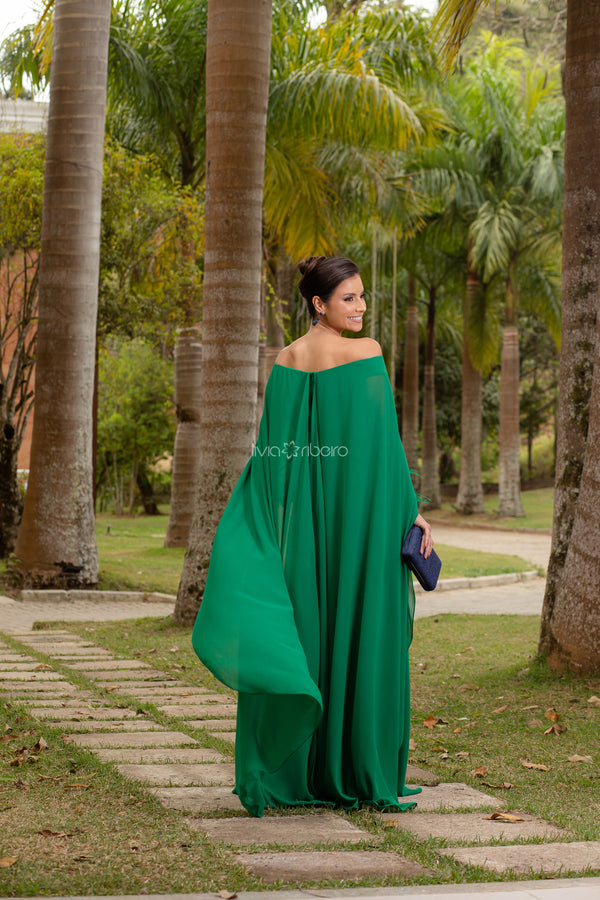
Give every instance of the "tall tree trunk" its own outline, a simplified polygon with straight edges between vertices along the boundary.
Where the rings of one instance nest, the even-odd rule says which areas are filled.
[[[241,471],[248,460],[255,435],[262,262],[262,201],[270,60],[271,0],[208,0],[206,100],[207,120],[207,160],[204,294],[203,307],[203,355],[200,404],[200,490],[174,613],[176,623],[192,624],[200,604],[216,527]]]
[[[577,509],[563,569],[556,592],[551,623],[552,645],[547,656],[550,666],[558,670],[568,667],[579,673],[599,673],[600,669],[600,460],[600,319],[598,316],[589,427]]]
[[[408,303],[406,317],[404,347],[403,377],[402,426],[402,440],[409,467],[416,473],[419,465],[418,452],[419,424],[419,349],[418,326],[418,311],[416,293],[416,282],[414,276],[409,273],[408,278]],[[419,477],[415,474],[412,478],[414,485],[418,486]]]
[[[392,251],[392,298],[391,321],[390,373],[390,379],[394,400],[396,399],[396,368],[397,346],[397,235],[398,231],[397,226],[394,229]]]
[[[521,497],[520,478],[520,408],[519,397],[520,375],[520,364],[517,321],[518,297],[518,276],[515,263],[509,267],[507,287],[506,320],[503,335],[501,362],[500,391],[498,515],[510,517],[520,517],[525,515]]]
[[[572,638],[579,633],[581,620],[588,612],[597,623],[598,591],[589,593],[589,573],[582,571],[575,577],[584,579],[585,591],[577,590],[577,606],[564,604],[564,593],[571,587],[573,554],[568,569],[565,565],[568,553],[580,529],[579,516],[586,520],[588,497],[584,503],[582,471],[591,472],[598,459],[597,425],[590,422],[590,400],[600,281],[600,6],[581,0],[568,0],[567,32],[564,88],[566,108],[565,178],[564,189],[562,291],[562,329],[553,534],[542,615],[539,651],[547,656],[554,667],[559,668],[572,658]],[[596,572],[600,547],[596,504],[595,544],[585,566]],[[598,628],[590,630],[588,639],[598,639]],[[595,417],[599,401],[596,393],[596,405],[592,408]],[[597,501],[597,473],[594,495]]]
[[[98,566],[93,503],[92,415],[99,265],[100,223],[108,46],[111,0],[55,0],[51,89],[43,204],[36,370],[36,403],[32,441],[30,478],[16,552],[25,582],[37,585],[78,586],[98,583]]]
[[[198,486],[200,430],[200,393],[202,362],[202,344],[199,333],[199,325],[180,330],[175,351],[174,380],[174,401],[178,423],[177,427],[172,467],[171,507],[167,532],[164,543],[166,547],[187,546],[194,511]]]
[[[482,375],[473,365],[469,349],[468,330],[469,313],[474,303],[479,287],[479,281],[476,273],[469,266],[463,306],[462,392],[461,423],[461,464],[456,508],[459,513],[466,515],[481,513],[485,510],[481,476],[482,406]]]
[[[437,453],[437,431],[435,397],[435,327],[436,305],[436,289],[431,287],[429,293],[424,375],[424,389],[422,427],[422,470],[421,493],[427,498],[424,502],[425,509],[435,509],[441,506],[441,497]]]

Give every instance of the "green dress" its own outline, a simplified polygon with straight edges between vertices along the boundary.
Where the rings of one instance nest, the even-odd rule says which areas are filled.
[[[298,805],[332,805],[352,809],[364,804],[404,809],[416,804],[398,800],[421,790],[405,787],[410,725],[409,655],[414,609],[413,582],[400,556],[403,539],[417,515],[417,503],[399,433],[393,396],[383,357],[374,356],[316,372],[307,372],[275,364],[268,381],[257,442],[225,509],[215,535],[203,599],[192,634],[194,651],[219,680],[239,692],[236,741],[236,794],[249,813],[261,817],[264,808]]]

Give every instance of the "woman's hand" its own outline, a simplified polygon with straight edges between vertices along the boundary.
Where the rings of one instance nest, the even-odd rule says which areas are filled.
[[[431,526],[420,513],[415,520],[414,524],[418,526],[422,529],[423,533],[420,549],[420,552],[426,560],[431,554],[433,547],[433,541],[431,533]]]

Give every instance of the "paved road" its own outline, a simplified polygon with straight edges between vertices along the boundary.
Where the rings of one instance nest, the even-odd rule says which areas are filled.
[[[520,556],[535,567],[541,567],[546,571],[550,552],[551,540],[551,534],[502,530],[496,529],[481,529],[470,527],[455,527],[439,524],[432,521],[432,531],[435,542],[468,549],[474,549],[489,552],[512,554]]]

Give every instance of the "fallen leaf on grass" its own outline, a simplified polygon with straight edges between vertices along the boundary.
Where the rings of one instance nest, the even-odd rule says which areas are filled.
[[[522,711],[527,711],[540,708],[539,705],[529,705],[531,706],[526,706],[521,708]]]
[[[17,858],[13,857],[2,857],[0,860],[0,868],[7,868],[13,865],[17,862]]]
[[[14,735],[5,734],[5,735],[0,736],[0,743],[8,743],[16,739],[16,736]]]
[[[38,775],[38,781],[51,780],[60,780],[61,776],[60,775],[54,776]]]
[[[423,721],[424,728],[425,727],[431,729],[435,726],[436,720],[434,716],[430,715],[428,718]]]
[[[574,754],[566,759],[570,762],[593,762],[593,758],[591,756]]]
[[[522,766],[529,769],[544,771],[549,771],[551,768],[543,764],[532,763],[522,759],[520,761]]]
[[[470,684],[463,684],[458,687],[458,691],[459,693],[463,693],[469,691],[475,691],[479,690],[477,686]]]
[[[526,820],[521,817],[512,814],[500,812],[495,812],[490,815],[485,819],[491,820],[495,820],[503,822],[522,822]]]
[[[35,666],[35,670],[51,670],[54,668],[50,665],[42,663],[39,664]]]
[[[594,695],[587,700],[588,704],[591,705],[595,706],[600,707],[600,698]]]
[[[472,775],[475,777],[484,777],[487,773],[487,768],[485,765],[481,765],[473,771]]]
[[[558,735],[565,732],[567,730],[566,726],[556,723],[555,723],[543,732],[547,735],[551,734]]]
[[[506,711],[508,708],[508,704],[506,704],[492,711],[496,714]]]
[[[546,718],[553,722],[557,722],[560,718],[560,714],[553,708],[549,708],[551,709],[546,710],[544,714]]]
[[[42,829],[36,833],[44,837],[55,837],[59,838],[66,837],[70,837],[73,835],[62,831],[64,832],[55,832],[49,829]]]
[[[414,739],[410,738],[409,741],[409,750],[412,751],[416,750],[417,748],[416,741],[415,743]]]
[[[512,788],[513,784],[508,782],[504,782],[501,784],[495,784],[484,782],[482,782],[482,785],[494,789],[502,789],[507,790]]]
[[[72,784],[65,784],[64,787],[65,789],[84,788],[91,788],[92,786],[91,784],[79,783],[74,783]]]
[[[470,756],[470,752],[468,751],[460,751],[455,754],[456,759],[468,759]]]
[[[40,737],[38,741],[31,750],[38,753],[43,750],[48,748],[48,744],[43,737]]]
[[[114,691],[119,690],[119,686],[117,685],[110,685],[105,688],[106,691],[110,692]]]
[[[461,727],[459,726],[453,730],[454,735],[455,734],[457,734],[461,733]]]

